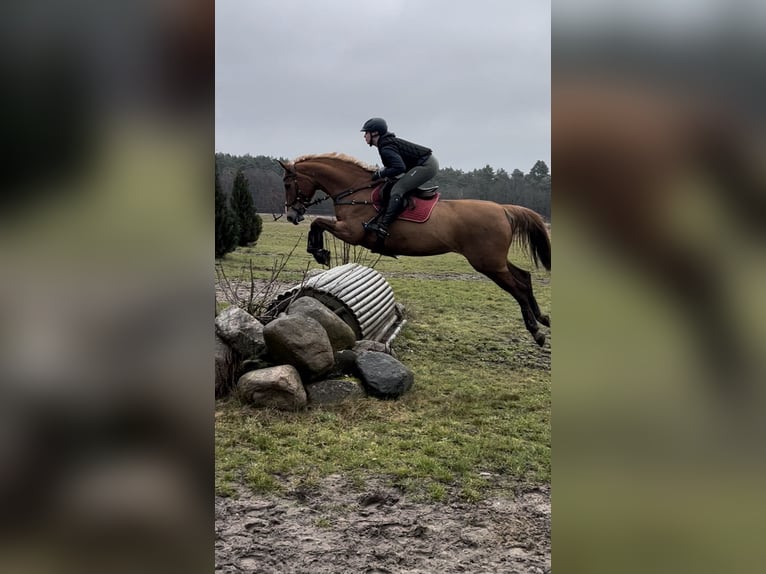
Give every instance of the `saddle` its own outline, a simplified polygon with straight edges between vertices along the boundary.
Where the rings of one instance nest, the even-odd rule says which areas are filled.
[[[416,188],[407,194],[407,197],[415,197],[427,200],[432,198],[437,194],[438,186],[421,187]],[[383,197],[388,198],[391,190],[398,180],[393,179],[391,180],[387,180],[381,192]]]
[[[427,187],[419,187],[414,190],[410,195],[423,199],[430,199],[437,195],[438,186],[431,186]]]

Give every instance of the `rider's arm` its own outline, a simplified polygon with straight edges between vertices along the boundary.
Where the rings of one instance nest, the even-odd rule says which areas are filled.
[[[388,146],[380,149],[380,154],[383,164],[385,167],[380,170],[380,176],[384,178],[392,178],[397,176],[406,172],[406,166],[401,156],[392,147],[394,146]]]

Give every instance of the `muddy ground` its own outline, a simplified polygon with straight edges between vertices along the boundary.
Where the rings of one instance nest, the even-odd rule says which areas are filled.
[[[547,486],[506,497],[492,497],[480,502],[416,502],[381,480],[369,480],[361,491],[341,477],[332,476],[312,488],[289,489],[281,495],[254,495],[242,489],[232,498],[216,497],[215,573],[313,574],[352,573],[368,574],[491,573],[545,574],[551,571],[550,521],[551,517],[550,490]]]

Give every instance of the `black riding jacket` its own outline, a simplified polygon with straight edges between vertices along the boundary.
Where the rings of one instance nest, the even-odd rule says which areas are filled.
[[[392,178],[404,173],[417,166],[421,165],[431,156],[432,150],[424,146],[419,145],[397,137],[391,131],[379,137],[377,144],[378,149],[384,168],[380,170],[380,176],[384,178]]]

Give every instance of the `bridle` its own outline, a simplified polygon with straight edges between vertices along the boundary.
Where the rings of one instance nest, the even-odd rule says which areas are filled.
[[[297,173],[290,173],[284,177],[284,181],[294,186],[295,192],[295,198],[291,204],[285,203],[287,209],[294,209],[302,214],[310,207],[331,198],[329,195],[313,200],[309,197],[303,194],[299,186]],[[339,201],[359,191],[376,187],[380,182],[374,181],[359,187],[353,188],[344,191],[332,198],[335,205],[371,205],[373,201],[360,201],[352,200],[344,202]],[[296,209],[296,204],[300,205]]]
[[[284,179],[285,183],[289,183],[294,186],[295,192],[295,198],[293,202],[289,204],[286,201],[285,206],[288,209],[292,208],[301,213],[304,213],[308,208],[329,198],[329,195],[312,201],[311,198],[303,194],[298,183],[298,173],[291,173],[286,175]],[[299,209],[295,207],[296,203],[300,205]]]

